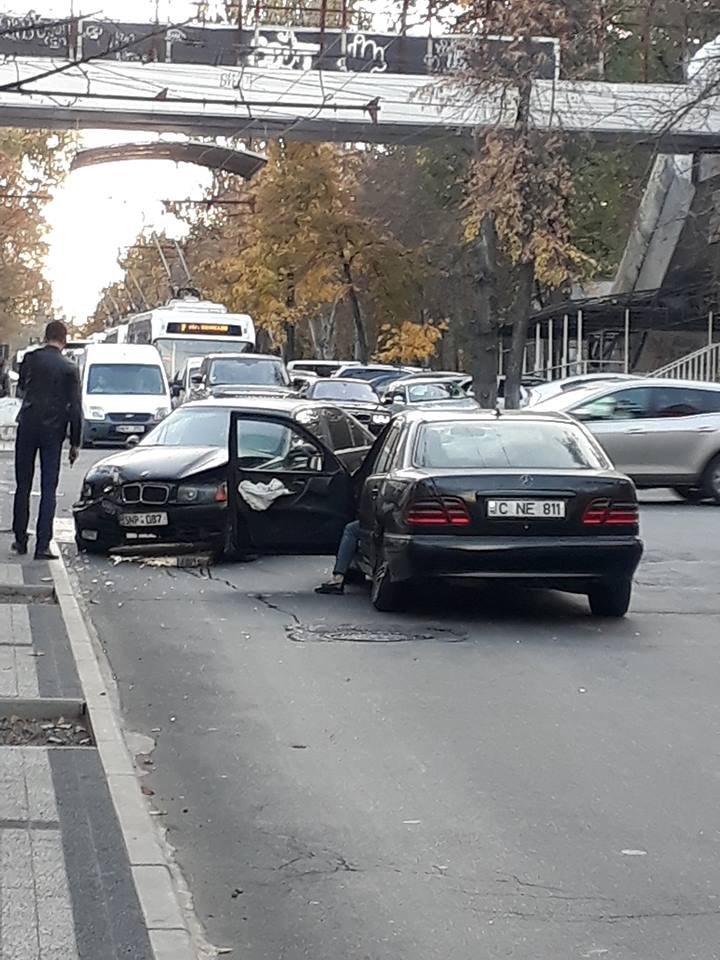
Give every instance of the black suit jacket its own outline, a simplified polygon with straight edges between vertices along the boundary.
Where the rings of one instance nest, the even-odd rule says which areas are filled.
[[[64,357],[58,348],[47,345],[26,354],[20,367],[17,394],[23,401],[18,417],[19,425],[42,430],[49,437],[53,436],[62,441],[69,431],[71,445],[79,447],[81,438],[82,414],[79,373],[76,365]]]

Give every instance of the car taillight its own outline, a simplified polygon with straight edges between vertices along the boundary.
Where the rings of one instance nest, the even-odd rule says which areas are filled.
[[[460,498],[439,498],[412,502],[407,511],[405,518],[406,523],[411,526],[440,526],[465,527],[470,525],[470,517],[465,503]]]
[[[214,498],[215,502],[223,503],[227,502],[228,498],[228,491],[227,484],[224,482],[219,485],[216,491]]]
[[[637,529],[639,525],[639,509],[637,504],[631,503],[619,503],[606,500],[594,500],[586,509],[583,516],[583,525],[587,526],[618,527],[632,527]]]

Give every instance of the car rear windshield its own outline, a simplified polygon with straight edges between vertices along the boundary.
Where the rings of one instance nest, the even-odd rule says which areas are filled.
[[[283,362],[279,360],[243,358],[216,359],[210,366],[209,377],[209,383],[214,386],[221,385],[234,385],[288,386],[289,380]]]
[[[108,364],[92,364],[89,369],[86,389],[88,394],[99,395],[161,395],[166,393],[160,366],[150,364]]]
[[[502,418],[496,422],[482,421],[430,423],[421,428],[416,449],[415,466],[427,468],[480,469],[517,469],[521,470],[542,469],[592,470],[607,467],[580,428],[572,424],[537,421],[515,421]]]
[[[318,383],[312,389],[312,399],[327,399],[340,401],[345,400],[372,403],[377,403],[378,398],[371,386],[361,381],[353,383],[331,379],[326,382]]]

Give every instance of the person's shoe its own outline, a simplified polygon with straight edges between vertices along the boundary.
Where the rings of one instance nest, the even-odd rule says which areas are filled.
[[[59,555],[51,551],[49,547],[44,548],[40,548],[36,549],[34,556],[34,560],[55,560],[59,559]]]
[[[11,544],[11,551],[19,555],[27,555],[27,540],[16,540]]]
[[[315,588],[315,593],[329,595],[342,595],[344,592],[344,586],[342,582],[331,581],[327,581]]]

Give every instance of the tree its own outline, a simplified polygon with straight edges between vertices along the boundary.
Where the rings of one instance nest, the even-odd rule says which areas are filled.
[[[44,209],[50,197],[50,191],[64,173],[66,139],[44,131],[29,131],[6,129],[0,135],[0,272],[2,279],[0,290],[0,342],[26,342],[30,337],[39,335],[51,311],[51,291],[43,272],[43,260],[47,251]]]
[[[381,327],[378,348],[374,359],[380,363],[405,364],[411,365],[426,362],[434,355],[437,344],[443,334],[444,325],[425,324],[403,321],[397,326],[385,325]]]
[[[305,347],[323,355],[334,340],[364,362],[370,357],[380,324],[386,322],[399,323],[421,315],[416,252],[406,248],[378,222],[363,212],[358,202],[358,157],[332,145],[278,143],[268,146],[268,168],[246,189],[252,202],[240,212],[216,212],[210,220],[196,221],[186,244],[186,254],[192,273],[205,294],[235,309],[251,312],[274,346],[283,348],[288,359]]]

